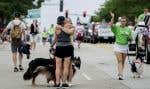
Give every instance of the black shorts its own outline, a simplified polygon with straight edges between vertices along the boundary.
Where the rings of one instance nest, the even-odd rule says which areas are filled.
[[[73,56],[73,46],[71,45],[67,45],[69,46],[56,46],[56,51],[55,56],[61,58],[69,57]]]
[[[46,42],[47,38],[43,37],[42,38],[42,42]]]

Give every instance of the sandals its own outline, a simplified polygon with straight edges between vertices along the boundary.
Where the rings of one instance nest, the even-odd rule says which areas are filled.
[[[19,65],[19,69],[20,71],[24,70],[22,66],[23,65]]]
[[[24,70],[22,66],[23,65],[19,65],[19,69],[16,67],[14,67],[14,72],[18,72],[19,70],[22,71]]]

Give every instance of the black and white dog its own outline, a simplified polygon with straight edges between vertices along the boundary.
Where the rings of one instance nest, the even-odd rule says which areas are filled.
[[[133,78],[141,78],[143,73],[144,61],[144,57],[143,59],[144,55],[144,50],[142,49],[138,49],[137,56],[136,54],[136,59],[135,59],[130,63],[131,65],[131,70],[133,74]]]

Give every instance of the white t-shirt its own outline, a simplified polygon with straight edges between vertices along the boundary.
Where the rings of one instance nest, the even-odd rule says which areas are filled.
[[[22,31],[26,29],[25,23],[18,19],[17,19],[10,21],[6,28],[8,30],[9,28],[11,33],[12,28],[13,30],[14,25],[19,25],[20,26]],[[24,36],[22,36],[22,41],[24,38]]]
[[[7,26],[6,29],[11,29],[12,30],[13,29],[14,25],[19,25],[21,27],[21,30],[25,30],[26,29],[25,23],[18,19],[12,20],[11,22],[9,22],[9,24]],[[20,24],[20,25],[19,25]]]
[[[83,36],[84,28],[82,25],[78,25],[80,26],[76,26],[76,35],[79,33],[81,33]]]

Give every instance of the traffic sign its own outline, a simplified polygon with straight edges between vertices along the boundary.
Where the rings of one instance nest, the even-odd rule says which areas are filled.
[[[41,15],[40,14],[41,10],[40,12],[40,9],[30,9],[32,10],[28,10],[28,17],[31,18],[40,18]]]

